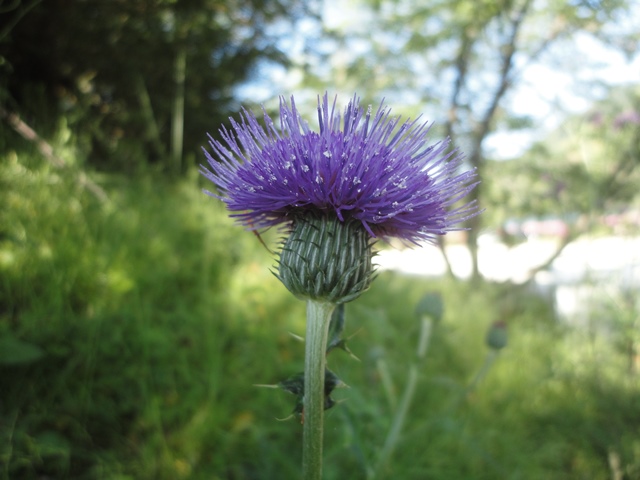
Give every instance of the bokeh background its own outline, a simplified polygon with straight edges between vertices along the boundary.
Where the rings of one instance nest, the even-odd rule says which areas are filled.
[[[301,427],[297,419],[279,422],[292,412],[294,398],[281,390],[258,388],[254,384],[275,384],[302,370],[305,308],[271,274],[275,258],[252,234],[233,224],[219,202],[201,193],[206,186],[197,173],[203,144],[242,107],[277,113],[278,95],[296,95],[296,103],[314,128],[316,97],[328,91],[342,108],[355,92],[374,107],[384,98],[396,114],[433,121],[433,140],[450,136],[483,180],[473,195],[486,212],[438,244],[416,248],[380,243],[379,274],[370,291],[346,307],[350,348],[360,362],[337,350],[329,365],[350,387],[335,394],[343,402],[326,413],[325,478],[330,479],[639,479],[640,470],[640,4],[632,0],[360,0],[356,1],[246,0],[0,0],[0,479],[299,479]],[[396,447],[382,471],[375,469],[413,368],[419,379]],[[426,358],[415,356],[421,321],[415,309],[426,293],[443,301],[444,315],[434,326]],[[495,322],[509,340],[498,354],[485,339]],[[280,233],[272,231],[261,234],[268,247],[277,251]]]

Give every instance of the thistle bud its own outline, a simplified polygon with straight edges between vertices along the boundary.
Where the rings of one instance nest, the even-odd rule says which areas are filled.
[[[278,277],[293,294],[304,299],[322,300],[338,304],[347,302],[356,298],[368,288],[373,274],[371,244],[370,237],[360,221],[348,219],[341,221],[335,216],[310,214],[297,218],[292,225],[292,230],[282,247],[278,264]]]
[[[444,308],[442,297],[439,292],[427,292],[420,300],[416,307],[415,313],[418,318],[427,317],[431,318],[433,321],[438,322],[443,318]]]
[[[507,345],[508,339],[507,331],[505,322],[501,321],[497,321],[492,324],[487,333],[486,339],[486,343],[488,347],[494,350],[499,351]]]

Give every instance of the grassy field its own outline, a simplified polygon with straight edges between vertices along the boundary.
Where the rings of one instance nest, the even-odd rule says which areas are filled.
[[[76,183],[73,171],[53,171],[39,161],[12,155],[0,164],[0,479],[299,479],[301,426],[298,420],[278,421],[293,411],[293,397],[283,391],[259,388],[254,384],[275,384],[302,369],[303,345],[291,335],[304,333],[304,304],[291,296],[270,272],[275,260],[253,235],[233,225],[218,202],[203,195],[195,176],[172,183],[149,175],[141,179],[98,177],[110,200],[102,203]],[[559,323],[544,300],[507,285],[473,285],[447,280],[436,281],[382,273],[368,292],[347,307],[349,346],[360,362],[337,350],[329,358],[330,367],[351,387],[335,394],[342,402],[326,414],[325,479],[371,479],[415,356],[419,325],[414,308],[426,292],[440,292],[446,306],[443,320],[435,327],[426,359],[419,363],[419,380],[400,440],[387,466],[376,478],[413,479],[640,479],[640,378],[631,368],[621,337],[591,329],[573,330]],[[482,368],[490,352],[485,343],[486,330],[496,319],[507,322],[509,341],[488,370]],[[637,323],[638,310],[594,311],[594,323],[623,317]],[[274,247],[278,232],[268,232],[265,240]]]

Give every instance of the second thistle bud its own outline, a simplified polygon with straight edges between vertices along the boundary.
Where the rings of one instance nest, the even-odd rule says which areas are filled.
[[[277,276],[290,291],[298,297],[317,300],[325,300],[336,304],[348,302],[356,298],[368,288],[373,273],[371,243],[369,235],[360,221],[349,219],[341,222],[336,216],[311,214],[299,217],[293,224],[291,233],[284,243],[280,253]]]
[[[496,351],[503,349],[507,345],[508,339],[506,323],[502,321],[497,321],[492,324],[487,333],[485,340],[488,347]]]

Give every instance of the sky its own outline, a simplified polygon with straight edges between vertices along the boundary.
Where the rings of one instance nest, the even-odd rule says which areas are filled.
[[[598,66],[598,68],[585,68],[576,75],[573,70],[558,70],[542,64],[533,64],[523,74],[523,82],[515,88],[509,97],[508,105],[515,114],[532,115],[539,126],[535,132],[496,133],[487,139],[485,146],[490,153],[494,153],[499,158],[514,158],[521,154],[537,137],[558,127],[567,114],[581,113],[589,109],[590,102],[580,91],[578,85],[600,80],[611,85],[621,85],[633,83],[640,84],[640,51],[630,62],[618,51],[604,46],[589,36],[579,35],[574,39],[578,50],[582,56]]]

